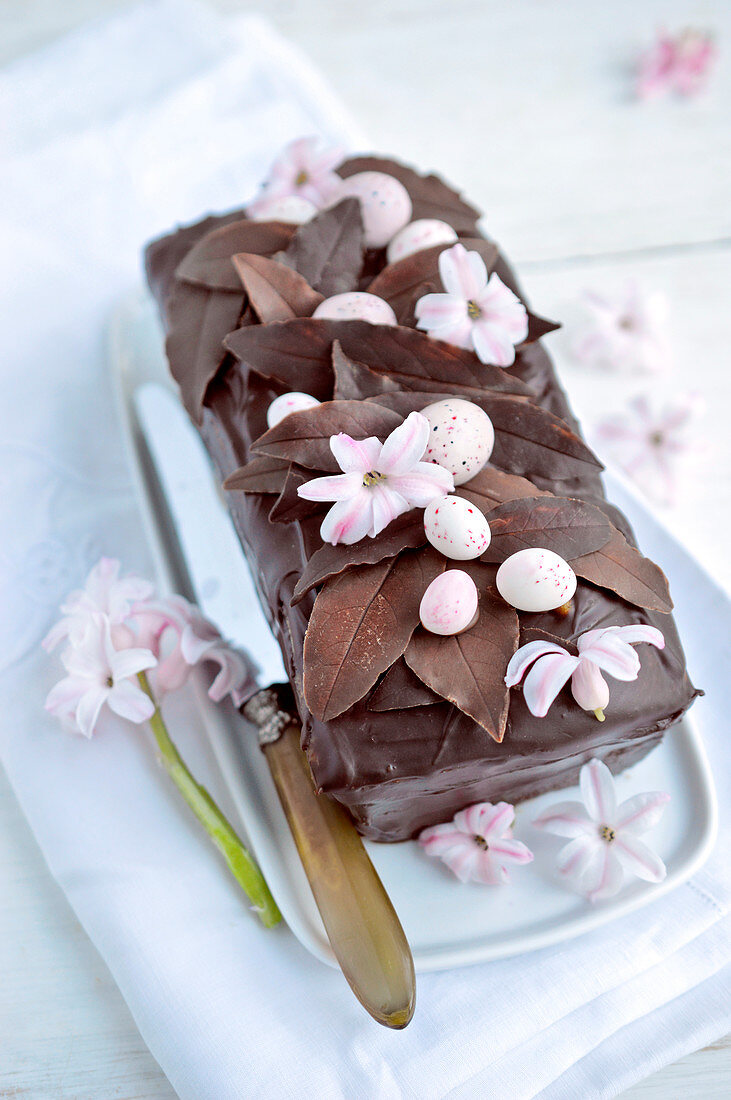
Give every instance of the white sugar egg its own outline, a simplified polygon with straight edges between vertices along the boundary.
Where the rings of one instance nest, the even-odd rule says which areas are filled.
[[[334,204],[349,196],[360,199],[366,247],[381,248],[387,245],[391,238],[409,222],[412,212],[411,199],[404,185],[394,177],[378,171],[364,171],[350,176],[339,185],[330,204]]]
[[[430,423],[429,441],[423,459],[440,464],[453,473],[455,486],[466,483],[482,469],[490,458],[494,444],[494,429],[489,416],[476,404],[462,398],[449,398],[429,405],[420,411]]]
[[[432,581],[423,595],[420,606],[420,620],[425,629],[432,633],[446,636],[460,633],[472,626],[476,618],[478,605],[478,592],[474,581],[466,572],[456,569],[448,569]]]
[[[291,413],[315,407],[321,403],[310,395],[303,392],[294,391],[280,395],[272,401],[267,410],[267,425],[271,429]]]
[[[393,237],[387,246],[387,259],[389,263],[393,263],[426,249],[442,244],[446,245],[455,243],[458,239],[457,234],[451,225],[437,219],[419,219],[408,224]]]
[[[375,295],[364,292],[346,292],[328,298],[319,304],[312,315],[314,318],[336,320],[363,320],[373,324],[396,325],[397,321],[394,311],[386,301]]]
[[[568,562],[554,552],[544,548],[526,548],[511,555],[499,567],[496,578],[497,588],[504,600],[519,610],[530,612],[543,612],[556,609],[566,604],[572,599],[577,587],[576,575]]]
[[[491,536],[489,524],[485,516],[473,503],[460,497],[451,495],[432,501],[424,511],[424,526],[428,541],[443,555],[454,560],[470,560],[480,557],[488,548]]]
[[[257,221],[275,220],[293,224],[303,224],[309,222],[318,211],[316,206],[310,201],[301,196],[289,195],[271,199],[257,204],[255,214],[248,215]]]

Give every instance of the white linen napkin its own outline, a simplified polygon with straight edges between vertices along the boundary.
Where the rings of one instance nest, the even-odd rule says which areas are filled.
[[[151,572],[115,419],[104,349],[104,327],[117,297],[139,277],[139,251],[146,238],[208,210],[235,205],[251,194],[277,148],[295,135],[318,131],[352,146],[366,145],[316,73],[259,18],[222,21],[192,3],[158,0],[88,27],[0,73],[0,104],[8,152],[0,182],[0,235],[10,246],[0,318],[6,350],[1,372],[0,462],[0,669],[0,757],[52,871],[117,981],[147,1044],[183,1100],[239,1100],[243,1097],[508,1097],[559,1100],[608,1096],[731,1028],[728,844],[731,824],[723,804],[719,846],[694,880],[645,909],[568,943],[513,959],[420,977],[417,1017],[404,1033],[387,1032],[362,1013],[339,975],[309,956],[285,927],[267,933],[255,921],[180,800],[159,774],[144,734],[112,719],[91,743],[64,735],[41,707],[58,671],[38,647],[59,602],[102,552],[121,558],[126,568]],[[612,487],[613,497],[628,508],[646,552],[662,561],[669,575],[693,676],[709,693],[696,707],[720,792],[729,790],[731,758],[720,688],[727,674],[728,600],[691,559],[668,543],[664,530]],[[170,724],[193,768],[233,816],[224,787],[194,728],[183,695],[172,702]]]

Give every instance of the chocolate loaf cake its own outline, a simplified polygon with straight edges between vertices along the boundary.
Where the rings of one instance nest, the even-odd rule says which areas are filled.
[[[585,444],[540,338],[555,326],[531,314],[514,274],[498,250],[478,229],[478,212],[442,181],[386,159],[358,156],[336,167],[342,180],[368,172],[386,173],[408,191],[412,219],[437,219],[526,305],[526,336],[517,343],[513,365],[503,367],[417,329],[416,303],[441,288],[438,263],[446,243],[425,247],[389,264],[386,249],[368,233],[368,212],[357,196],[330,202],[305,223],[254,219],[252,208],[206,219],[155,241],[146,250],[147,275],[165,326],[170,369],[227,489],[227,499],[265,611],[283,654],[302,719],[303,743],[317,787],[347,806],[364,836],[397,842],[479,800],[516,802],[576,782],[581,765],[598,756],[616,772],[646,756],[698,695],[688,677],[663,572],[639,553],[626,518],[603,497],[600,463]],[[481,407],[493,423],[495,440],[489,464],[454,491],[487,516],[493,538],[480,559],[449,563],[426,540],[422,510],[407,510],[374,538],[330,545],[320,535],[325,507],[297,493],[310,478],[339,472],[328,441],[338,434],[383,440],[412,412],[455,395]],[[613,680],[605,720],[599,721],[563,688],[544,718],[530,712],[521,689],[505,686],[506,665],[518,646],[535,639],[552,639],[576,653],[574,643],[586,630],[643,623],[657,627],[665,637],[664,649],[643,647],[640,674],[632,681]],[[546,547],[570,562],[579,582],[569,606],[546,612],[516,612],[494,588],[498,564],[525,546]],[[457,638],[430,634],[419,623],[419,605],[427,585],[452,563],[464,568],[479,589],[479,619]],[[367,292],[389,303],[397,324],[311,317],[325,298],[353,291]],[[275,397],[301,391],[317,401],[268,428],[267,411]]]

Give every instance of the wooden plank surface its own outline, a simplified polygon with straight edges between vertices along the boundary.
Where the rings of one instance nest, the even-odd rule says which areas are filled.
[[[725,545],[717,532],[717,516],[730,513],[731,478],[718,453],[728,435],[724,417],[729,406],[728,288],[731,283],[731,66],[724,55],[710,93],[697,101],[633,105],[627,66],[658,25],[677,28],[690,24],[714,28],[726,53],[731,49],[731,7],[726,0],[615,0],[611,3],[481,0],[356,0],[268,0],[211,0],[212,6],[227,12],[262,10],[320,66],[378,148],[446,172],[487,210],[486,226],[514,259],[538,310],[563,319],[582,288],[613,289],[630,276],[665,292],[671,302],[675,357],[673,368],[651,384],[660,395],[698,387],[711,397],[701,431],[710,448],[691,465],[667,520],[713,573],[727,574]],[[0,1097],[167,1100],[174,1092],[145,1047],[110,975],[49,874],[5,778],[0,773]],[[125,7],[129,0],[5,0],[0,7],[0,63],[21,55],[93,17]],[[679,1096],[709,1100],[729,1095],[731,1044],[726,1040],[682,1060],[629,1090],[625,1100],[662,1100]],[[645,380],[591,375],[571,362],[565,334],[549,338],[571,398],[588,422],[646,385]]]

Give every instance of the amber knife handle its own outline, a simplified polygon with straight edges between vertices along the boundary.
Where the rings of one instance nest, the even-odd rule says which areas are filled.
[[[376,1021],[393,1029],[405,1028],[413,1016],[416,990],[413,957],[398,916],[350,817],[339,803],[316,791],[304,752],[300,746],[300,730],[289,709],[282,710],[276,689],[263,689],[244,706],[244,713],[259,729],[260,741],[333,952],[355,996]]]

